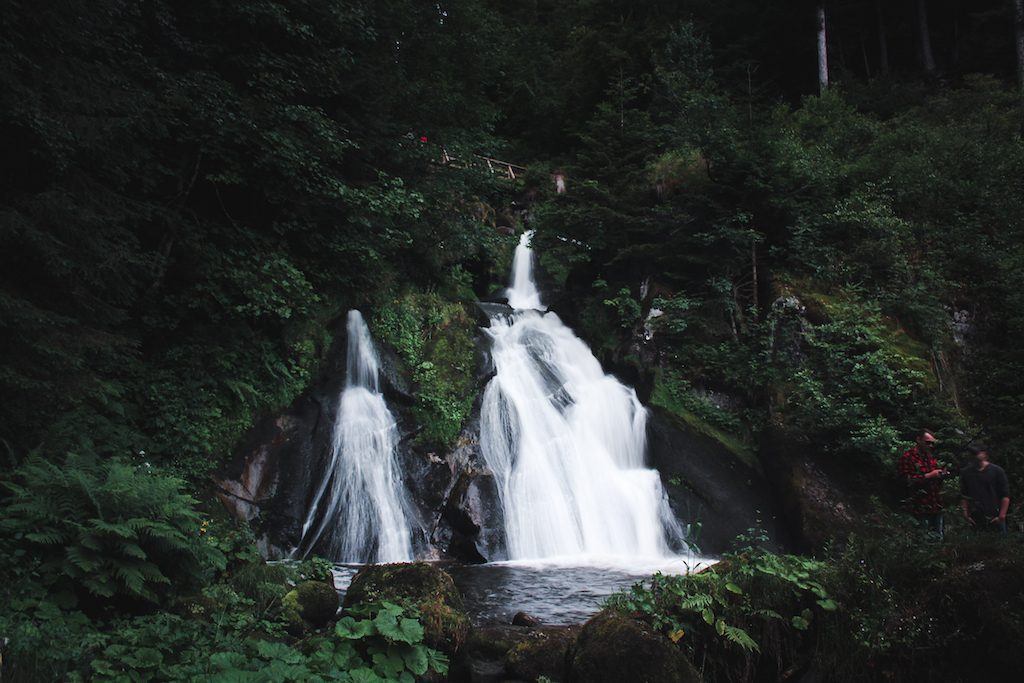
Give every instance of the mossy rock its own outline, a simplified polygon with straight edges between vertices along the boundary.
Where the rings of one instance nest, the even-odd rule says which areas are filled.
[[[298,600],[298,594],[297,590],[290,590],[282,599],[282,617],[285,623],[285,629],[289,635],[298,638],[304,636],[308,629],[307,623],[303,619],[301,615],[301,609]]]
[[[289,631],[296,615],[304,622],[315,628],[321,628],[333,619],[337,611],[339,604],[338,594],[332,586],[326,583],[315,581],[305,581],[286,594],[282,600],[282,606],[289,623]]]
[[[569,682],[574,683],[620,683],[627,680],[633,683],[700,683],[701,677],[679,648],[664,636],[641,622],[611,610],[604,610],[593,617],[584,625],[569,655]]]
[[[527,628],[511,625],[492,625],[473,628],[470,632],[461,653],[483,659],[503,660],[508,652],[529,637]]]
[[[527,638],[513,646],[505,655],[506,672],[515,679],[527,681],[536,681],[543,676],[555,681],[563,681],[567,679],[568,665],[568,653],[579,632],[579,627],[544,627],[531,630]]]
[[[424,640],[427,645],[451,655],[457,652],[466,640],[470,625],[461,596],[452,579],[447,573],[427,563],[412,563],[375,565],[363,567],[353,578],[344,600],[345,608],[362,603],[377,603],[385,601],[414,607],[420,611],[420,619],[425,631]]]
[[[318,581],[305,581],[297,586],[298,600],[303,618],[315,626],[320,627],[331,621],[337,613],[340,600],[337,592],[332,585]]]

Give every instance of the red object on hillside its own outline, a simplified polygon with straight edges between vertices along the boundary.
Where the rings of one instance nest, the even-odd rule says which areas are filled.
[[[428,141],[428,137],[426,136],[420,136],[419,141],[422,143],[427,143]]]

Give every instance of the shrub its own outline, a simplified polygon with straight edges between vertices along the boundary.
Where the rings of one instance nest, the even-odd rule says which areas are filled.
[[[759,548],[749,546],[725,556],[718,565],[700,573],[678,576],[655,575],[648,585],[638,583],[628,592],[613,596],[608,606],[647,622],[685,649],[693,661],[706,664],[708,680],[744,680],[760,663],[771,662],[778,666],[795,658],[795,653],[817,636],[815,625],[838,607],[827,586],[828,566],[814,559],[790,555],[778,555]]]
[[[3,483],[10,493],[0,509],[0,528],[15,550],[22,550],[43,585],[60,591],[68,586],[80,596],[85,594],[100,598],[125,598],[136,601],[159,602],[172,584],[188,584],[207,574],[211,568],[224,567],[224,556],[200,535],[202,520],[191,497],[182,491],[183,482],[146,466],[134,466],[119,460],[101,461],[93,457],[70,454],[61,465],[32,456],[15,473],[12,481]]]

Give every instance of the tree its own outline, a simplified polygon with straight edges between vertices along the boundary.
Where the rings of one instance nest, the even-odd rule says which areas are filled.
[[[927,0],[917,0],[917,16],[919,36],[919,44],[921,63],[924,70],[929,77],[935,74],[936,68],[931,43],[927,12]]]
[[[875,7],[877,30],[879,45],[879,65],[880,73],[884,76],[889,75],[889,63],[888,46],[885,17],[882,0],[875,0]]]
[[[825,8],[823,2],[817,6],[817,44],[818,66],[818,75],[819,91],[822,92],[828,88],[829,79],[827,52],[826,17]]]
[[[1024,0],[1014,0],[1014,17],[1015,41],[1017,65],[1018,86],[1024,94]]]

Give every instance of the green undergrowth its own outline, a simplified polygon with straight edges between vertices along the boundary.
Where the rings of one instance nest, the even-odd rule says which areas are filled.
[[[798,279],[792,283],[795,293],[808,310],[810,317],[827,320],[859,317],[872,324],[875,337],[883,349],[901,362],[903,366],[920,374],[920,380],[930,390],[937,390],[939,385],[931,364],[932,351],[928,344],[916,338],[895,318],[877,313],[876,309],[864,304],[863,299],[852,292],[842,290],[826,291],[811,281]]]
[[[742,680],[737,676],[766,651],[781,644],[797,649],[809,633],[812,625],[839,607],[826,586],[827,565],[811,558],[775,554],[750,546],[725,556],[719,564],[703,572],[678,576],[655,575],[648,584],[637,584],[629,591],[612,597],[607,606],[646,622],[665,634],[686,651],[691,660],[700,663],[711,658],[723,671],[712,669],[712,680]]]
[[[55,464],[34,456],[2,481],[8,493],[0,502],[0,623],[4,643],[0,674],[4,681],[356,681],[363,683],[417,680],[431,671],[442,674],[447,668],[447,657],[425,644],[420,610],[377,601],[355,605],[335,624],[338,601],[328,563],[318,558],[295,564],[267,564],[259,557],[250,528],[208,518],[185,491],[185,482],[154,466],[72,455]]]
[[[382,304],[371,322],[376,337],[396,350],[408,369],[416,385],[414,413],[421,430],[416,438],[423,446],[444,448],[454,442],[471,409],[474,398],[475,352],[476,324],[463,303],[446,299],[437,293],[409,291]]]
[[[1024,547],[1018,539],[970,532],[963,523],[951,520],[944,543],[935,543],[908,518],[878,509],[865,520],[864,532],[827,546],[818,558],[773,553],[761,547],[766,539],[760,532],[741,538],[742,545],[709,569],[685,576],[658,576],[610,599],[606,606],[649,624],[677,644],[702,672],[704,681],[741,683],[792,676],[841,681],[967,681],[1012,678],[1019,667],[1016,645],[1024,635],[1024,591]]]

